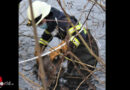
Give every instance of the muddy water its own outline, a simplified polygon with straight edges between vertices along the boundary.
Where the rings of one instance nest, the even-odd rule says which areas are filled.
[[[26,10],[28,5],[28,0],[24,0],[20,3],[19,12],[19,24],[23,23],[19,27],[19,61],[25,60],[30,58],[34,57],[33,52],[34,54],[34,48],[35,42],[32,30],[34,30],[31,28],[26,26],[27,20]],[[100,56],[103,60],[107,59],[105,57],[105,27],[106,29],[105,22],[105,14],[100,7],[96,5],[93,9],[89,17],[89,19],[86,24],[89,26],[87,27],[91,29],[92,36],[93,35],[97,41],[99,48],[99,52]],[[83,8],[86,3],[87,3],[86,0],[64,0],[66,5],[65,5],[67,13],[71,14],[69,15],[74,15],[78,20],[82,11],[83,13],[83,14],[80,21],[83,23],[86,15],[88,14],[88,12],[92,5],[91,3],[88,3],[87,7],[84,11]],[[31,62],[24,63],[19,65],[19,72],[21,72],[27,77],[33,81],[39,84],[41,84],[41,82],[36,79],[34,74],[32,74],[32,66],[36,63],[35,61],[31,61]],[[24,90],[35,90],[39,88],[34,88],[30,83],[30,85],[26,83],[20,75],[19,77],[19,87],[23,89]],[[105,85],[103,85],[99,82],[97,80],[93,79],[93,82],[96,86],[96,90],[105,90]],[[45,1],[58,9],[61,10],[61,9],[56,1],[57,0],[42,0],[40,1]],[[102,72],[100,71],[96,71],[95,74],[101,81],[105,81],[105,74]],[[51,47],[52,46],[57,46],[60,41],[59,39],[55,38],[50,42]],[[40,37],[43,32],[44,31],[39,28],[37,28],[38,34],[38,38],[40,38]],[[99,64],[96,66],[100,68],[101,67]],[[34,1],[36,0],[32,0]],[[58,43],[55,43],[56,42]]]

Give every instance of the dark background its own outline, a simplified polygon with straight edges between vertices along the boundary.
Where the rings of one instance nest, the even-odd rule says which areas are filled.
[[[0,89],[14,90],[18,90],[18,5],[19,1],[17,0],[3,0],[2,2],[1,0],[0,11],[1,11],[0,16],[1,17],[0,22],[0,48],[1,46],[0,50],[1,54],[0,52],[1,59],[0,57],[0,75],[2,78],[4,83],[5,82],[10,82],[14,84],[13,86],[4,86],[1,88]]]

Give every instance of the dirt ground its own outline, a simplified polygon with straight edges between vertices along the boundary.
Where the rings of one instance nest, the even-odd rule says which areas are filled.
[[[26,25],[27,21],[27,17],[26,10],[28,6],[28,0],[22,0],[22,1],[19,6],[19,61],[21,61],[29,59],[33,57],[34,57],[34,50],[35,42],[33,32],[33,28],[31,27],[27,27]],[[105,15],[106,13],[97,5],[95,5],[90,14],[89,19],[86,24],[87,24],[87,27],[92,30],[90,30],[92,34],[96,40],[99,48],[99,53],[101,58],[105,61],[105,52],[106,54],[105,47],[105,40],[106,40],[105,36],[106,36],[105,32],[106,28],[106,25],[105,20],[106,22]],[[65,6],[63,2],[62,2],[65,7],[65,9],[69,15],[74,15],[78,20],[80,16],[83,11],[83,14],[80,21],[83,23],[85,18],[87,15],[93,3],[89,2],[85,10],[83,10],[84,6],[85,5],[87,4],[87,0],[64,0],[65,2]],[[34,82],[39,84],[40,86],[41,84],[41,82],[36,79],[34,74],[32,72],[32,66],[36,63],[35,60],[29,62],[20,64],[19,67],[19,72],[23,73],[25,76]],[[98,77],[99,80],[93,79],[93,82],[96,86],[96,90],[105,90],[105,84],[100,84],[102,83],[101,81],[105,82],[105,76],[104,72],[98,71],[97,70],[94,74]],[[23,90],[39,90],[39,88],[34,86],[25,80],[19,75],[19,88]],[[44,1],[52,5],[52,7],[54,7],[62,11],[56,0],[41,0],[39,1]],[[49,43],[52,46],[57,46],[60,41],[59,39],[55,38]],[[40,38],[44,30],[41,30],[41,29],[37,27],[38,34],[38,38]],[[100,2],[101,1],[104,6],[106,1],[105,0],[96,0]],[[98,64],[97,67],[101,67],[102,66]],[[48,50],[47,48],[45,52]],[[57,42],[57,43],[54,42],[58,41]],[[36,0],[31,0],[34,1]]]

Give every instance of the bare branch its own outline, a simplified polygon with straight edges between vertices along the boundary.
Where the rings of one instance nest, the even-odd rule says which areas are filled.
[[[34,32],[34,36],[36,43],[36,49],[38,52],[38,60],[39,68],[41,75],[40,75],[42,82],[44,90],[47,90],[46,85],[45,74],[44,67],[42,63],[42,60],[40,51],[40,47],[38,43],[37,32],[35,23],[33,13],[32,5],[32,1],[30,0],[29,1],[31,11],[30,9],[32,21],[32,23],[34,31],[32,32]]]

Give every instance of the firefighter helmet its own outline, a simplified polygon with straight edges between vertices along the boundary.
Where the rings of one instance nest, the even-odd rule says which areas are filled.
[[[51,5],[48,4],[44,2],[40,1],[35,1],[32,3],[33,13],[34,19],[37,26],[47,15],[49,15],[51,9]],[[30,7],[30,5],[27,10],[27,12],[28,24],[26,24],[30,26],[32,25],[31,21],[32,22],[31,14],[30,9],[31,11]]]

